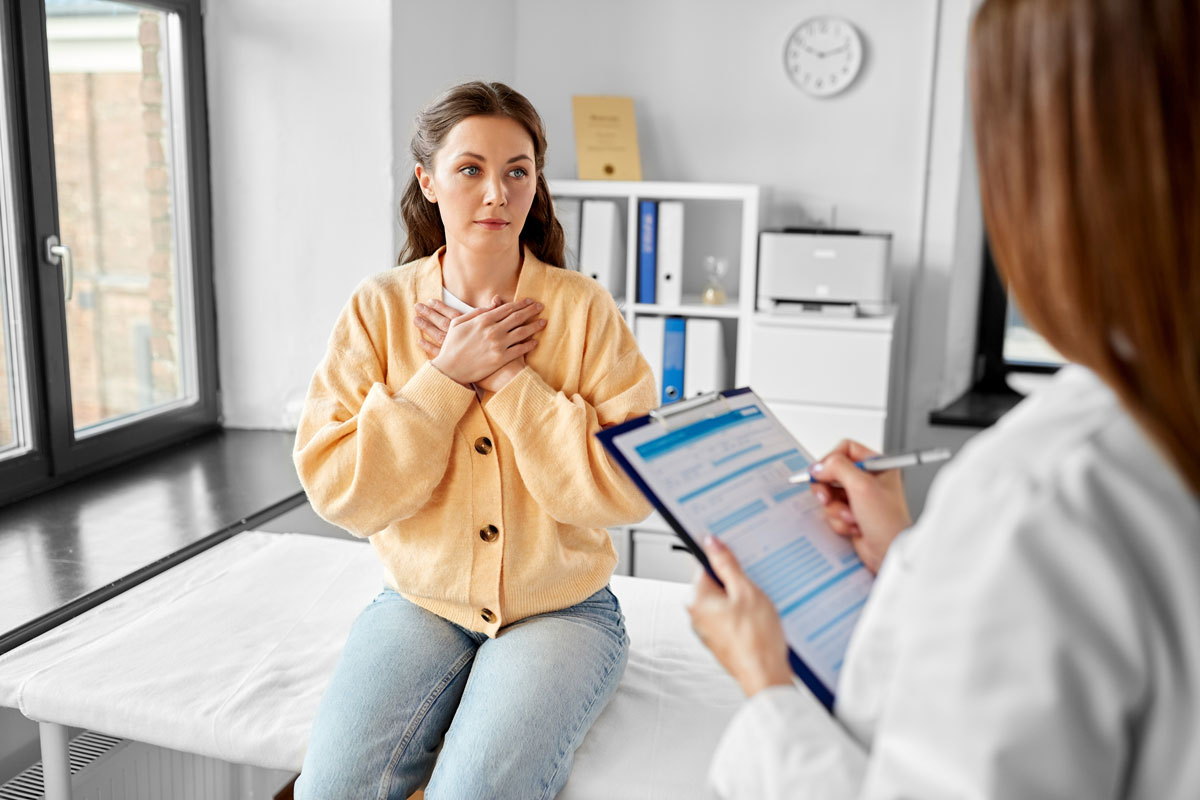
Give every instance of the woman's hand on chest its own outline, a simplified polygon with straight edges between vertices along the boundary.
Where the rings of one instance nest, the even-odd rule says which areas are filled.
[[[498,297],[490,305],[463,314],[437,300],[415,305],[414,325],[421,331],[420,345],[438,369],[452,379],[464,385],[474,384],[488,391],[496,392],[524,368],[524,356],[537,346],[536,335],[543,330],[546,320],[536,318],[544,306],[529,298],[505,304]]]

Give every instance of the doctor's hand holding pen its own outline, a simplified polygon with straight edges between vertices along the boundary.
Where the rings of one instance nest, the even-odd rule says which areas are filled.
[[[696,582],[694,602],[688,609],[694,630],[748,697],[769,686],[791,685],[792,676],[782,624],[772,601],[743,571],[733,553],[714,536],[705,541],[704,550],[723,587],[703,571]],[[825,457],[810,467],[813,494],[822,502],[826,519],[835,532],[848,538],[869,571],[876,574],[893,539],[912,524],[898,469],[870,473],[856,464],[879,455],[856,441],[843,440]]]
[[[856,441],[842,440],[829,454],[808,468],[813,480],[812,491],[823,505],[827,522],[836,533],[849,538],[860,559],[873,574],[877,573],[891,543],[899,533],[912,525],[898,469],[869,473],[855,464],[880,455]]]

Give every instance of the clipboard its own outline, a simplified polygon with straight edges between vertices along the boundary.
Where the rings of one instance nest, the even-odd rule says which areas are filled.
[[[874,580],[847,540],[830,529],[809,484],[792,485],[786,479],[815,460],[750,388],[744,387],[678,402],[598,432],[598,438],[710,575],[716,578],[700,544],[708,535],[718,536],[733,552],[750,578],[768,595],[781,615],[792,669],[829,711],[833,709],[837,680],[849,639]]]

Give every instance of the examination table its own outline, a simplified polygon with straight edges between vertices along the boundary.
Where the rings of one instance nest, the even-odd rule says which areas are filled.
[[[299,771],[312,718],[354,617],[383,586],[379,561],[366,543],[298,534],[244,532],[0,656],[0,705],[16,708],[41,725],[47,800],[69,797],[66,726],[84,728],[140,742],[252,766]],[[614,575],[611,586],[621,601],[631,642],[628,667],[618,691],[578,750],[572,774],[560,797],[566,800],[692,800],[703,796],[708,761],[721,732],[741,701],[740,690],[691,631],[685,608],[692,592],[688,585]]]

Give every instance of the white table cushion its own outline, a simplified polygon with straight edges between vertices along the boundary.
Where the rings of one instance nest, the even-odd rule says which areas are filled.
[[[364,543],[305,535],[247,531],[0,656],[0,705],[16,707],[31,719],[90,729],[155,745],[260,767],[299,770],[311,722],[354,618],[383,586],[380,566],[371,548]],[[690,630],[685,609],[691,591],[688,585],[616,576],[611,584],[622,605],[632,643],[628,667],[617,694],[580,747],[569,782],[560,797],[570,800],[625,798],[695,798],[703,795],[707,764],[722,730],[742,700],[739,689]]]

